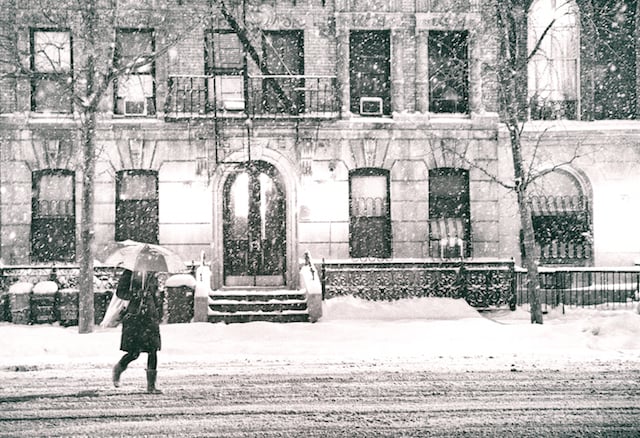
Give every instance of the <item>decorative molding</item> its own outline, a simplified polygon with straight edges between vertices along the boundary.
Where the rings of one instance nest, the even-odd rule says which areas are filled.
[[[272,5],[262,3],[258,5],[247,5],[247,21],[253,25],[263,30],[276,29],[301,29],[305,28],[305,20],[298,17],[282,13],[279,14]]]
[[[29,159],[19,144],[12,144],[12,159],[28,161],[28,165],[32,170],[43,169],[65,169],[74,170],[78,165],[77,161],[79,158],[76,153],[76,138],[75,134],[72,130],[60,129],[54,129],[43,131],[31,131],[25,138],[30,144],[32,155]]]
[[[382,168],[384,166],[392,139],[391,137],[387,138],[367,138],[351,140],[349,142],[354,163],[357,168],[364,167],[373,167]]]
[[[462,14],[450,13],[416,13],[416,30],[475,30],[481,23],[481,19],[480,14],[471,12]]]
[[[113,169],[151,169],[156,170],[160,167],[156,160],[157,152],[157,140],[148,140],[137,138],[130,138],[122,141],[117,141],[117,149],[120,160],[119,166],[112,163]]]
[[[311,176],[312,172],[312,165],[316,150],[316,142],[312,139],[301,139],[298,144],[300,171],[303,176]]]

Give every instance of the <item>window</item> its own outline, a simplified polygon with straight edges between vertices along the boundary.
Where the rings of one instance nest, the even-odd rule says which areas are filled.
[[[350,109],[352,113],[366,115],[391,115],[390,89],[390,31],[351,31],[350,36]]]
[[[136,169],[134,170],[123,170],[118,172],[116,178],[116,207],[115,240],[120,241],[128,239],[150,243],[158,243],[159,225],[158,177],[156,171]]]
[[[579,22],[577,5],[573,1],[541,0],[536,0],[530,9],[528,27],[528,49],[529,53],[533,50],[540,40],[539,48],[529,62],[528,67],[529,96],[531,119],[578,119],[578,84],[580,43],[579,38]],[[554,17],[555,22],[541,41],[540,39]]]
[[[69,262],[75,260],[75,234],[76,230],[75,211],[75,176],[73,171],[59,169],[47,169],[32,172],[32,210],[31,233],[31,254],[33,262],[56,262],[65,261]]]
[[[591,210],[589,201],[575,177],[565,171],[554,171],[535,181],[530,190],[530,196],[533,226],[537,249],[540,255],[540,263],[550,265],[589,265],[592,257],[591,228]]]
[[[376,257],[387,258],[391,256],[391,229],[389,191],[389,172],[384,169],[364,168],[350,171],[349,187],[350,191],[350,257]]]
[[[636,2],[611,2],[607,0],[596,0],[592,2],[594,12],[593,19],[596,29],[597,40],[594,45],[595,53],[595,66],[589,70],[594,74],[594,111],[593,118],[598,119],[635,119],[636,109],[636,45],[635,22]]]
[[[240,111],[245,109],[244,77],[244,49],[237,35],[231,31],[218,30],[206,33],[205,42],[205,66],[207,74],[215,77],[207,82],[209,104],[219,110]]]
[[[469,70],[468,47],[468,31],[430,31],[428,38],[429,92],[429,111],[435,113],[468,113],[469,107]]]
[[[39,112],[62,113],[68,113],[72,111],[72,60],[71,39],[70,32],[63,30],[50,30],[32,29],[30,33],[31,51],[31,69],[34,73],[31,82],[31,110]]]
[[[462,239],[464,256],[469,257],[471,253],[470,204],[468,170],[453,168],[438,168],[429,170],[429,247],[430,255],[434,257],[441,255],[443,250],[440,246],[443,239],[456,238]]]
[[[304,79],[300,76],[304,75],[304,40],[302,31],[264,31],[263,36],[263,62],[273,77],[265,78],[262,85],[264,108],[266,112],[295,115],[304,112]]]
[[[114,113],[119,114],[137,116],[151,115],[155,114],[155,64],[153,60],[153,56],[155,49],[153,31],[148,29],[118,29],[116,38],[115,65],[121,69],[125,69],[125,74],[118,77],[115,83]]]

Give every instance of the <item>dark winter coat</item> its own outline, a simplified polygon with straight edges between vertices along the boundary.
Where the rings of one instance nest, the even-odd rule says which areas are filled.
[[[161,340],[159,326],[162,316],[162,301],[158,294],[158,284],[154,273],[146,273],[146,284],[143,289],[141,282],[141,276],[137,272],[135,276],[131,271],[125,270],[118,281],[116,294],[119,298],[130,301],[122,320],[122,332],[120,349],[127,352],[153,352],[161,349]]]

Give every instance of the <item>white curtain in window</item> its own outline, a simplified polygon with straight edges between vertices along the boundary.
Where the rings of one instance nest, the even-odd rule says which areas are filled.
[[[122,177],[120,185],[120,200],[134,200],[157,199],[157,180],[155,176],[149,175],[128,174]]]
[[[351,215],[355,217],[378,217],[386,215],[387,189],[387,177],[382,175],[364,175],[362,176],[355,176],[351,178],[351,198],[352,202],[351,211]]]
[[[535,55],[529,64],[529,96],[537,96],[541,99],[554,101],[577,100],[578,96],[578,82],[579,36],[578,9],[574,0],[536,0],[532,5],[529,13],[528,28],[528,47],[529,53],[533,50],[545,31],[554,20],[553,24],[544,37]]]
[[[132,101],[143,101],[148,97],[153,97],[153,78],[151,75],[141,74],[136,74],[134,75],[129,75],[124,77],[119,80],[117,91],[117,96]]]
[[[33,46],[34,66],[36,71],[43,73],[56,73],[69,72],[71,69],[71,45],[69,32],[61,31],[35,31],[33,34]]]

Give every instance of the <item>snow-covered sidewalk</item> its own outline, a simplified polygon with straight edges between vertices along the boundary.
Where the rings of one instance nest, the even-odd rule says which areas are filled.
[[[346,297],[327,300],[323,305],[323,318],[316,323],[297,323],[285,324],[258,322],[232,325],[200,323],[161,325],[163,347],[159,357],[162,364],[219,365],[223,368],[235,364],[278,364],[306,369],[327,365],[364,364],[385,367],[426,367],[452,370],[462,366],[477,369],[491,369],[517,363],[546,368],[566,367],[576,363],[589,364],[624,362],[640,363],[640,319],[635,306],[617,310],[595,309],[566,309],[564,316],[558,308],[546,315],[544,325],[531,325],[526,310],[492,312],[481,314],[461,300],[438,298],[405,299],[394,302],[373,302]],[[25,367],[65,369],[77,367],[102,367],[115,362],[119,357],[120,327],[104,329],[96,326],[92,334],[79,334],[77,326],[65,328],[57,325],[41,325],[29,326],[0,323],[0,369]]]

